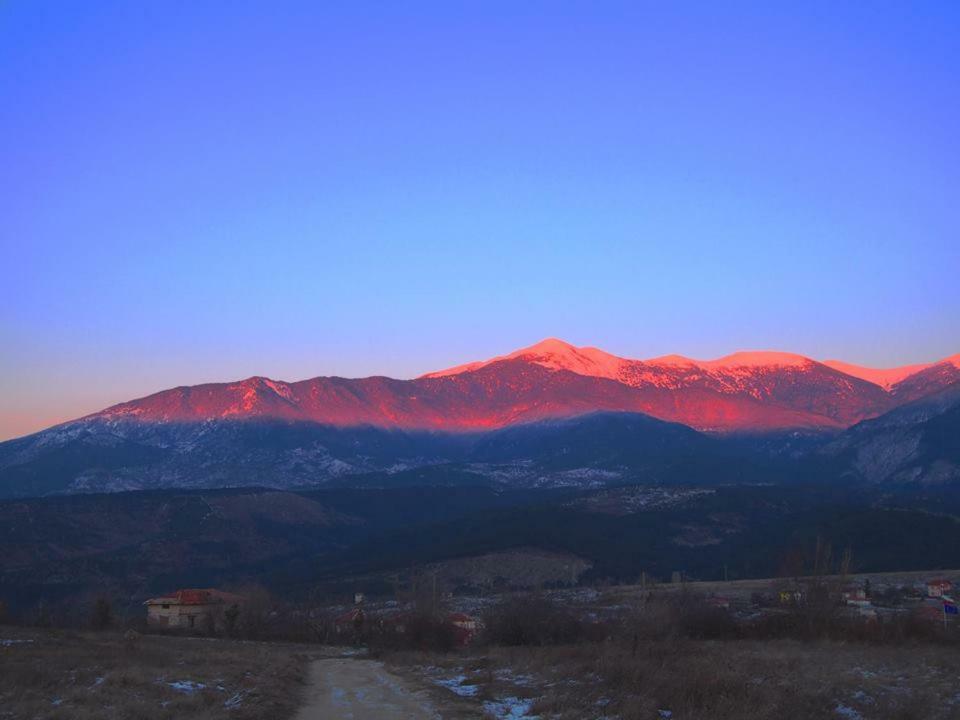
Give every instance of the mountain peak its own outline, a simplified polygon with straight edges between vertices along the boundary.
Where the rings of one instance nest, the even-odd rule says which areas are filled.
[[[620,370],[624,363],[628,361],[594,347],[576,347],[564,341],[553,338],[549,338],[533,346],[512,353],[506,358],[530,357],[534,363],[555,370],[567,370],[578,374],[615,379],[619,377]]]
[[[560,353],[575,352],[577,348],[571,344],[561,339],[551,337],[543,340],[528,347],[514,352],[513,355],[520,354],[538,352],[551,352]]]
[[[740,351],[714,360],[701,362],[700,365],[717,368],[724,367],[751,367],[766,366],[787,367],[804,366],[815,361],[798,354],[775,351]]]
[[[700,363],[690,358],[677,354],[670,354],[650,359],[644,362],[650,365],[665,366],[698,366]]]
[[[535,364],[554,370],[567,370],[582,375],[615,379],[619,376],[620,368],[628,361],[593,347],[578,347],[557,338],[547,338],[533,345],[484,361],[473,362],[426,374],[424,378],[446,377],[476,370],[496,362],[523,358]]]

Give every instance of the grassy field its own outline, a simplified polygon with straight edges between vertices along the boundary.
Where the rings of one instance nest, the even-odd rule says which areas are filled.
[[[310,649],[291,645],[175,637],[141,636],[126,640],[120,633],[95,633],[36,630],[0,626],[0,718],[66,720],[115,718],[152,720],[202,718],[283,718],[291,716],[299,702]]]
[[[484,629],[472,645],[457,648],[441,613],[422,611],[423,615],[407,619],[402,634],[372,630],[363,636],[374,659],[382,660],[412,688],[427,688],[444,717],[657,720],[767,720],[827,718],[843,720],[953,720],[960,717],[960,621],[951,618],[946,626],[915,614],[923,600],[867,620],[831,596],[820,599],[812,590],[806,602],[795,607],[741,608],[754,593],[768,593],[781,581],[759,580],[727,583],[701,583],[505,594],[475,608]],[[142,720],[205,718],[290,718],[302,701],[310,659],[339,657],[348,676],[355,652],[318,645],[60,630],[0,626],[0,718],[48,719],[137,718]],[[873,584],[914,584],[930,573],[870,575]],[[731,598],[740,609],[732,612],[710,602],[711,594]],[[372,683],[364,681],[355,694],[366,695]],[[829,581],[838,588],[853,577]]]
[[[644,642],[634,651],[629,643],[608,643],[545,647],[492,648],[462,656],[401,655],[392,661],[400,671],[420,675],[455,694],[476,701],[478,715],[486,709],[489,717],[539,716],[567,720],[602,717],[629,720],[735,720],[832,719],[847,720],[948,720],[960,717],[960,677],[955,646],[878,647],[825,642],[769,641],[673,641]]]
[[[415,674],[457,696],[473,700],[479,712],[495,718],[539,717],[560,719],[599,718],[630,720],[771,720],[815,718],[849,720],[956,720],[960,715],[960,628],[954,620],[945,627],[906,610],[866,620],[829,598],[752,615],[743,621],[706,601],[704,594],[719,591],[732,597],[769,589],[769,581],[701,587],[702,595],[684,587],[659,586],[652,594],[618,588],[609,593],[566,593],[551,600],[543,595],[518,595],[486,610],[484,631],[476,645],[454,654],[385,653],[385,659],[400,671]],[[575,601],[580,595],[589,607],[578,607]],[[593,612],[617,607],[616,614]],[[896,578],[913,583],[914,577]]]

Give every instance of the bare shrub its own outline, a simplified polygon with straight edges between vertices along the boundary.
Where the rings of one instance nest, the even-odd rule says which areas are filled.
[[[109,599],[104,596],[96,597],[91,612],[90,623],[94,630],[103,630],[109,628],[113,623],[113,611]]]
[[[587,622],[580,617],[559,607],[542,595],[533,593],[511,596],[487,612],[484,617],[483,639],[492,644],[511,646],[536,645],[553,645],[603,639],[607,631],[601,624]]]
[[[662,640],[673,638],[706,639],[735,639],[742,636],[741,629],[726,608],[712,605],[705,597],[687,592],[671,595],[648,595],[642,603],[624,617],[620,629],[620,634],[631,639],[633,643],[641,641]]]
[[[239,609],[235,620],[234,631],[237,636],[249,639],[264,639],[270,636],[270,628],[271,618],[275,616],[274,608],[277,602],[267,589],[259,585],[253,585],[238,589],[236,593],[244,598],[244,603]]]
[[[363,637],[371,651],[376,655],[387,650],[394,651],[414,650],[444,653],[449,652],[457,646],[457,628],[441,615],[422,611],[417,611],[399,621],[366,628]]]

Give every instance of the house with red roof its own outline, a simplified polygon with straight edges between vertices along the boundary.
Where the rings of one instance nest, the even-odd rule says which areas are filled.
[[[449,613],[446,619],[455,628],[457,644],[462,645],[466,645],[472,640],[480,628],[479,621],[475,618],[460,612]]]
[[[928,580],[926,583],[927,597],[942,597],[945,595],[949,595],[953,587],[952,582],[946,579],[940,578]]]
[[[234,607],[238,612],[244,601],[244,597],[214,589],[180,589],[168,595],[148,599],[144,603],[147,609],[147,622],[150,627],[161,629],[204,630],[222,630],[226,624],[226,613]]]
[[[842,588],[841,593],[841,598],[846,605],[861,607],[869,607],[871,603],[867,596],[865,587],[857,584],[851,584]]]
[[[366,615],[361,607],[355,607],[334,618],[333,622],[335,630],[338,635],[345,634],[358,634],[363,630],[366,619]]]

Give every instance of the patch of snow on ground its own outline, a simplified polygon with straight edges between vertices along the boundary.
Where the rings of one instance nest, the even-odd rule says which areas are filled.
[[[10,647],[14,645],[21,644],[27,644],[35,642],[31,639],[4,639],[0,638],[0,646],[5,647]]]
[[[512,697],[506,697],[496,701],[487,701],[483,703],[483,710],[489,715],[499,720],[512,720],[522,718],[533,720],[539,716],[528,715],[536,699]]]
[[[458,695],[462,697],[472,697],[476,695],[478,691],[477,685],[463,684],[466,679],[466,675],[460,674],[448,679],[438,679],[434,680],[435,683],[450,690]]]
[[[340,650],[339,655],[341,657],[354,657],[364,655],[368,652],[365,648],[345,648]]]
[[[230,709],[238,707],[242,704],[243,697],[242,693],[238,692],[223,702],[223,707]]]
[[[182,681],[176,681],[167,683],[172,689],[189,694],[206,688],[206,684],[190,680],[184,680]]]
[[[515,674],[511,669],[500,669],[495,672],[495,676],[499,680],[511,683],[520,686],[530,686],[534,681],[534,676],[527,674]]]
[[[836,714],[848,720],[862,720],[862,715],[855,709],[842,703],[838,703],[834,710]]]

